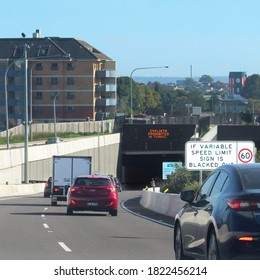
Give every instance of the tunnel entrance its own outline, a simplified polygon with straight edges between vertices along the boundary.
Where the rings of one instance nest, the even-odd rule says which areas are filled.
[[[121,164],[121,178],[122,182],[128,185],[139,185],[142,187],[150,184],[152,178],[162,179],[163,171],[163,162],[184,162],[185,147],[185,143],[190,140],[194,133],[196,126],[193,124],[183,125],[173,124],[124,124],[122,137]]]
[[[123,155],[122,162],[122,181],[127,185],[131,185],[143,187],[145,186],[149,186],[152,178],[157,178],[161,180],[163,175],[163,162],[184,162],[184,154],[149,154],[145,155]]]

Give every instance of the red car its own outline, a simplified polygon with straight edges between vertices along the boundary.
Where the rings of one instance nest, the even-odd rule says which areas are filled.
[[[91,175],[86,176],[78,176],[75,180],[73,184],[69,189],[67,195],[67,214],[72,215],[74,211],[100,211],[109,212],[113,216],[117,216],[118,210],[118,193],[114,184],[109,176]]]
[[[52,178],[53,177],[49,177],[47,181],[45,182],[44,191],[44,197],[47,198],[45,197],[50,197],[51,195]]]

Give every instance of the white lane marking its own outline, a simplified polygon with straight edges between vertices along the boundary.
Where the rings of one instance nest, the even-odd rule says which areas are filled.
[[[40,216],[43,218],[45,218],[45,215],[43,214]]]
[[[150,221],[166,226],[172,228],[174,228],[174,226],[170,224],[154,219],[148,217],[135,212],[130,210],[130,209],[125,206],[125,202],[127,201],[123,200],[120,204],[123,209],[132,214],[138,217],[143,218]]]
[[[67,252],[71,252],[71,249],[70,248],[66,246],[64,242],[58,242],[59,245]]]
[[[48,224],[43,224],[43,225],[46,229],[49,228]]]
[[[44,211],[47,211],[48,209],[49,208],[44,208],[43,212]]]

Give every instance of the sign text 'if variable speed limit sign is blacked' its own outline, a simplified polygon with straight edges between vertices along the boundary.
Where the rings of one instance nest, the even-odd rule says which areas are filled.
[[[188,141],[185,145],[185,167],[189,170],[212,170],[222,165],[227,164],[235,164],[240,163],[244,164],[249,163],[254,163],[255,159],[255,146],[254,142],[250,141],[212,141],[208,142],[200,141]]]

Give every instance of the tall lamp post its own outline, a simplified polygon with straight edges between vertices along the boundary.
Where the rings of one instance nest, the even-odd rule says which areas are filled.
[[[56,93],[54,97],[53,105],[54,119],[54,131],[55,143],[57,142],[57,138],[56,123],[56,100],[59,94],[60,93]]]
[[[24,46],[24,51],[25,73],[25,96],[24,111],[25,115],[24,124],[25,128],[24,133],[24,181],[27,185],[29,182],[29,178],[28,159],[28,79],[27,74],[28,68],[27,49],[30,48],[26,43]]]
[[[168,66],[156,66],[158,67],[154,66],[156,67],[142,67],[133,69],[130,75],[130,96],[131,100],[130,103],[131,115],[131,119],[133,119],[133,93],[132,95],[133,88],[132,77],[134,72],[138,70],[152,69],[161,68],[168,68]]]

